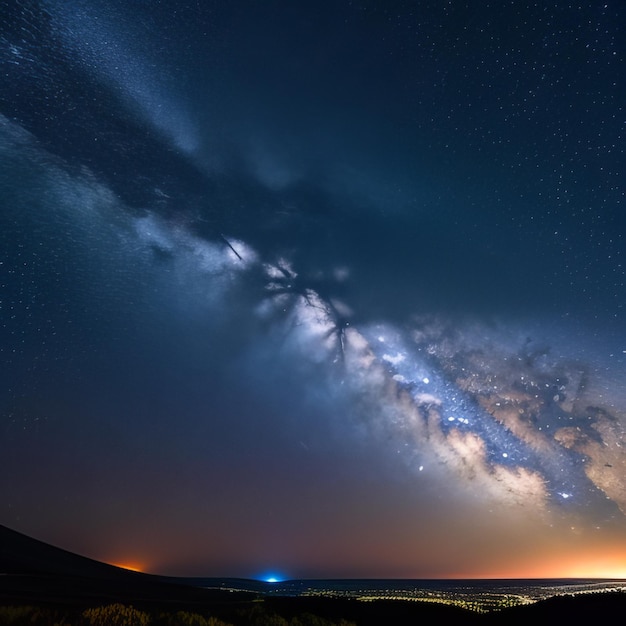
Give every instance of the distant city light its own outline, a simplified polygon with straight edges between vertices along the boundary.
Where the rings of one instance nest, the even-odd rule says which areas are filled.
[[[136,564],[122,563],[110,563],[112,566],[131,571],[138,572],[142,572],[143,570],[140,566]]]
[[[264,582],[269,583],[276,583],[284,581],[284,577],[279,575],[275,573],[271,573],[269,574],[262,575],[258,578]]]

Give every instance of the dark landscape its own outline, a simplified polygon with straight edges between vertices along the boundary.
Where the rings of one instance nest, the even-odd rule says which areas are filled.
[[[413,624],[426,620],[437,620],[441,623],[470,624],[521,624],[536,621],[610,617],[626,609],[626,594],[622,591],[606,591],[584,594],[559,595],[525,606],[511,607],[481,613],[442,603],[405,600],[380,600],[364,601],[354,598],[327,597],[322,595],[293,597],[274,594],[272,583],[241,579],[212,579],[216,588],[196,588],[189,579],[152,575],[123,569],[68,552],[4,527],[0,527],[0,624],[190,624],[195,626],[230,624],[237,626],[276,625],[280,626],[333,625]]]

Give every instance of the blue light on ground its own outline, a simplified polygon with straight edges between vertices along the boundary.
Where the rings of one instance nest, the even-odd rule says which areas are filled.
[[[267,583],[275,583],[282,582],[285,578],[275,573],[267,573],[269,574],[264,574],[259,577],[260,579],[261,580]]]

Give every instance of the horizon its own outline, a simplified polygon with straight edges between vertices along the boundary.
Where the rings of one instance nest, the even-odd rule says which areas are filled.
[[[84,555],[70,551],[60,546],[50,544],[11,528],[5,527],[10,531],[19,534],[28,539],[79,558],[113,567],[122,570],[151,576],[184,580],[213,580],[217,581],[238,580],[261,583],[270,587],[293,582],[310,582],[373,581],[438,581],[443,582],[466,581],[484,582],[495,581],[592,581],[626,581],[626,576],[540,576],[522,577],[476,576],[427,578],[429,577],[401,577],[397,578],[368,576],[335,578],[329,577],[316,577],[294,578],[279,574],[262,574],[250,576],[203,576],[167,575],[143,570],[133,564],[125,564],[100,561]],[[49,565],[54,564],[51,560]]]
[[[463,579],[626,578],[626,165],[624,135],[626,4],[589,1],[578,5],[441,1],[379,3],[368,0],[229,2],[86,0],[7,3],[0,34],[0,308],[0,524],[77,554],[162,575],[220,577],[293,576],[297,579]]]
[[[149,571],[142,569],[136,564],[107,562],[98,560],[43,541],[36,537],[32,537],[14,529],[6,527],[10,532],[19,534],[28,539],[45,546],[49,546],[64,553],[83,559],[110,566],[122,570],[151,576],[177,579],[206,580],[224,581],[229,580],[238,580],[263,583],[269,586],[295,582],[315,581],[319,582],[358,581],[439,581],[443,582],[466,581],[544,581],[573,580],[586,581],[594,580],[601,581],[626,581],[626,575],[608,575],[603,576],[593,575],[547,576],[516,576],[478,575],[442,577],[384,577],[368,576],[346,577],[302,577],[292,578],[286,575],[277,573],[246,576],[234,576],[172,575]]]

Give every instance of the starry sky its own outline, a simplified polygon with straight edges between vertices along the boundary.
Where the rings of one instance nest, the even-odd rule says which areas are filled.
[[[623,2],[352,1],[4,0],[0,16],[0,524],[102,561],[169,575],[301,578],[626,577],[626,221],[624,217],[626,92]]]

